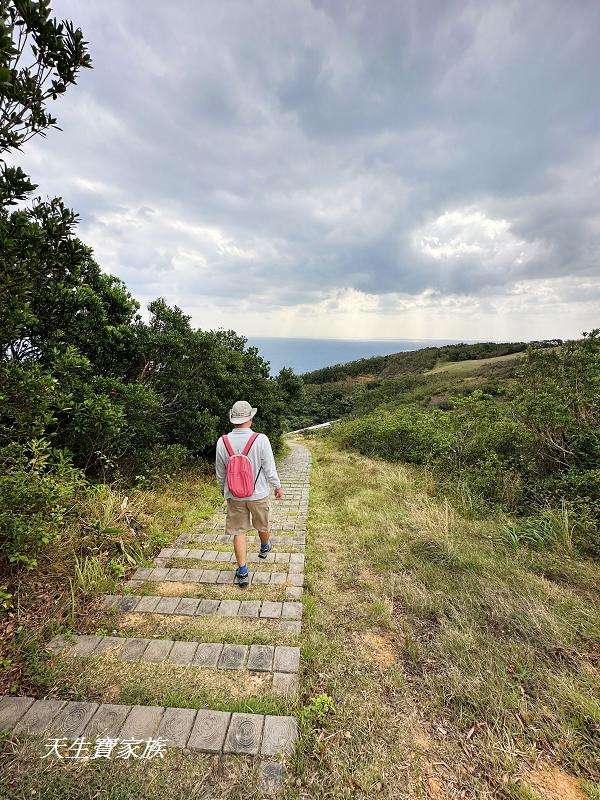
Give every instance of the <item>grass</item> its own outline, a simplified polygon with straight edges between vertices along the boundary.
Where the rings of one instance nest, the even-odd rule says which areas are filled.
[[[188,540],[180,546],[192,549],[204,549],[219,552],[232,552],[232,542],[215,542],[211,541],[207,542],[200,540],[193,532]],[[304,552],[304,545],[291,544],[291,539],[295,534],[295,532],[287,532],[273,531],[273,536],[276,540],[275,547],[277,551],[289,553],[298,552]],[[260,542],[256,536],[247,535],[247,549],[249,553],[259,552]],[[191,560],[187,558],[183,560]]]
[[[197,525],[189,535],[189,540],[192,541],[204,535],[225,535],[224,530],[220,529],[216,531],[212,528],[203,528]],[[258,535],[253,531],[248,531],[247,536],[248,548],[255,544],[258,548],[259,542]],[[278,530],[272,530],[275,537],[292,537],[298,534],[293,530]],[[204,549],[219,549],[219,543],[223,547],[223,543],[209,541],[206,545]],[[231,543],[224,543],[225,548],[231,547]]]
[[[519,352],[515,353],[510,353],[505,355],[492,357],[484,359],[471,359],[462,361],[448,362],[442,361],[432,369],[422,373],[425,375],[437,374],[443,372],[457,374],[469,373],[482,367],[486,367],[492,364],[516,360],[524,357],[524,352]]]
[[[133,595],[151,595],[190,597],[206,599],[231,599],[284,601],[284,587],[274,586],[251,586],[244,590],[242,595],[239,586],[221,584],[217,585],[171,581],[156,582],[145,581],[142,585],[128,592]]]
[[[212,550],[219,552],[231,552],[232,544],[213,542],[208,543],[198,543],[198,547],[204,546],[207,550],[209,548]],[[294,553],[297,552],[304,553],[304,546],[290,545],[285,542],[275,545],[277,551]],[[247,546],[248,552],[258,552],[259,548],[259,541],[248,538]],[[195,544],[192,540],[186,544],[191,547]]]
[[[180,615],[171,615],[137,614],[133,613],[120,615],[116,624],[119,635],[172,639],[206,642],[218,642],[222,641],[241,644],[297,644],[296,637],[280,630],[274,621],[249,618],[240,618],[211,615],[203,617],[192,617]],[[113,629],[109,625],[107,629]]]
[[[238,564],[231,562],[224,562],[212,561],[201,559],[175,557],[168,560],[166,566],[170,568],[202,569],[211,570],[235,570]],[[284,563],[263,562],[252,562],[250,565],[252,572],[262,571],[273,572],[283,572],[288,570],[288,564]],[[230,547],[229,552],[232,552]]]
[[[34,797],[38,800],[125,800],[143,798],[147,800],[162,800],[166,797],[183,797],[194,800],[256,800],[264,795],[258,791],[258,764],[251,759],[225,759],[221,762],[213,757],[170,749],[164,758],[141,761],[127,760],[66,761],[58,762],[39,757],[47,751],[35,742],[4,742],[3,769],[0,773],[0,797],[15,800]]]
[[[303,689],[306,709],[319,697],[331,698],[331,708],[318,722],[304,721],[302,741],[295,761],[296,786],[287,797],[478,798],[544,798],[543,791],[527,778],[532,769],[547,765],[592,798],[599,778],[600,676],[596,667],[600,627],[598,566],[545,554],[499,544],[496,527],[502,522],[462,519],[447,500],[432,498],[430,475],[337,450],[321,436],[308,439],[314,455],[307,555]]]
[[[301,734],[283,799],[288,800],[382,798],[386,800],[495,800],[599,800],[600,678],[597,659],[600,630],[598,565],[506,543],[499,530],[506,520],[474,520],[461,516],[449,501],[436,496],[430,474],[336,450],[324,437],[310,437],[313,464],[303,619],[301,693],[298,710]],[[6,742],[0,780],[0,797],[127,800],[138,797],[261,798],[253,761],[222,761],[173,752],[160,764],[48,764],[32,749],[17,750]],[[109,633],[118,624],[120,634],[211,641],[283,643],[283,634],[271,623],[247,619],[169,617],[133,614],[102,617]],[[66,691],[108,692],[113,684],[127,701],[205,702],[203,690],[210,686],[210,704],[219,703],[220,687],[203,674],[203,684],[183,682],[172,670],[150,665],[142,684],[127,670],[111,673],[78,665]],[[45,686],[58,686],[53,666],[31,652]],[[230,692],[228,705],[258,701],[256,694],[235,698]],[[283,703],[264,695],[264,703]],[[101,618],[90,614],[90,627]]]
[[[138,564],[146,563],[185,532],[208,517],[221,502],[220,494],[211,476],[202,472],[185,474],[167,486],[158,486],[152,490],[133,490],[127,498],[108,486],[84,499],[76,526],[65,530],[61,538],[49,546],[35,571],[18,573],[11,588],[15,602],[10,614],[2,615],[0,632],[0,693],[26,694],[38,685],[38,673],[44,674],[47,659],[43,645],[57,632],[82,630],[100,625],[104,616],[97,594],[113,591],[118,582],[132,572]]]
[[[131,705],[149,705],[165,707],[208,708],[246,713],[277,714],[290,714],[295,704],[271,693],[272,673],[251,673],[246,670],[220,670],[179,665],[168,662],[153,663],[143,662],[123,662],[111,654],[102,656],[83,658],[56,657],[53,661],[54,680],[47,688],[47,697],[69,700],[84,700]]]

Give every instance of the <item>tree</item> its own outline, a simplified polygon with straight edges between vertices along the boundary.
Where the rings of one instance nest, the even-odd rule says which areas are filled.
[[[24,143],[37,134],[45,135],[47,128],[57,128],[57,121],[47,109],[48,102],[56,99],[65,92],[68,86],[74,84],[81,68],[91,68],[91,59],[81,30],[68,21],[59,22],[51,18],[49,0],[0,0],[0,155],[14,149],[20,149]],[[8,166],[0,156],[0,206],[5,207],[23,200],[36,188],[20,167]]]
[[[283,367],[276,378],[279,389],[286,403],[290,405],[296,405],[303,402],[305,398],[304,382],[301,377],[295,374],[292,368],[288,367]]]
[[[22,362],[31,360],[47,363],[53,351],[71,345],[93,361],[98,371],[126,375],[129,365],[136,332],[130,327],[137,318],[138,305],[120,280],[102,272],[92,256],[92,251],[74,236],[75,215],[57,198],[46,203],[38,203],[32,208],[9,213],[0,213],[0,246],[3,281],[0,290],[0,351],[15,361]]]
[[[170,472],[186,459],[197,460],[210,454],[218,435],[226,429],[228,407],[241,396],[250,399],[260,410],[257,428],[269,434],[276,444],[282,429],[282,401],[277,383],[270,376],[267,362],[234,331],[203,331],[193,327],[187,314],[159,299],[150,304],[150,323],[141,321],[138,304],[120,279],[102,272],[91,251],[75,234],[77,216],[58,198],[17,209],[13,207],[35,188],[21,169],[0,165],[0,450],[0,555],[10,562],[32,566],[39,551],[61,530],[64,514],[76,507],[75,496],[87,486],[86,480],[147,480]],[[51,21],[48,0],[0,0],[0,153],[20,147],[34,135],[57,125],[45,105],[74,83],[79,70],[91,65],[81,31],[68,22]],[[19,65],[29,54],[34,61],[28,67]]]
[[[162,298],[149,304],[151,323],[140,332],[144,362],[140,375],[142,382],[162,398],[161,429],[167,443],[183,445],[196,456],[209,455],[216,440],[228,424],[227,411],[235,400],[245,396],[259,408],[257,427],[277,440],[281,432],[282,405],[277,385],[269,376],[268,366],[255,348],[248,348],[246,340],[232,331],[203,331],[192,327],[188,316],[176,307],[170,308]]]
[[[47,110],[48,100],[55,100],[66,91],[67,86],[75,84],[80,69],[91,67],[91,59],[81,30],[68,21],[59,22],[51,17],[50,0],[0,0],[0,152],[20,147],[36,134],[44,135],[48,128],[57,127],[57,120]]]

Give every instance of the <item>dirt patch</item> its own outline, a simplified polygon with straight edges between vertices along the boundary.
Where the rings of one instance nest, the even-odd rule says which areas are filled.
[[[581,788],[578,780],[561,769],[550,765],[537,767],[523,775],[523,780],[539,795],[542,800],[586,800],[586,796]]]
[[[391,634],[379,632],[366,631],[358,635],[358,639],[363,650],[372,661],[382,668],[387,668],[397,662],[397,653],[394,644],[394,638]]]
[[[427,796],[432,800],[448,800],[448,795],[437,777],[430,775],[427,779]]]
[[[148,620],[146,615],[138,614],[131,612],[127,612],[122,615],[118,621],[117,627],[121,629],[125,627],[142,627]]]
[[[162,596],[182,596],[195,591],[197,592],[200,588],[199,584],[178,582],[165,581],[156,584],[154,594]]]
[[[115,702],[119,699],[121,692],[121,686],[118,684],[112,684],[105,689],[104,696],[104,702]]]
[[[368,374],[363,375],[349,376],[345,379],[345,383],[349,385],[358,384],[362,384],[372,382],[377,379],[377,375]]]
[[[430,397],[429,404],[430,406],[435,407],[442,408],[443,410],[451,408],[452,404],[448,396],[449,395],[434,395]]]
[[[432,745],[431,739],[426,734],[422,733],[416,733],[413,740],[415,745],[419,750],[423,751],[427,751],[431,749]]]

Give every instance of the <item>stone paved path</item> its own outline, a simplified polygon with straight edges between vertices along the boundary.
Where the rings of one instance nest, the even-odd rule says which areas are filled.
[[[309,497],[310,453],[304,446],[290,442],[290,452],[278,467],[285,493],[283,501],[272,501],[272,529],[280,532],[273,537],[277,550],[260,563],[255,552],[249,552],[249,563],[253,565],[251,587],[271,587],[284,593],[281,601],[244,599],[244,590],[233,586],[234,558],[231,551],[231,536],[224,534],[224,508],[219,509],[199,530],[181,536],[171,547],[160,551],[153,567],[138,569],[125,585],[133,594],[112,595],[104,597],[104,607],[123,614],[184,616],[245,617],[281,633],[283,640],[301,633],[306,527]],[[281,759],[292,751],[298,731],[294,717],[234,713],[204,709],[169,708],[52,700],[5,696],[0,701],[0,731],[11,730],[16,734],[34,734],[72,738],[101,736],[145,738],[162,736],[172,746],[200,752],[264,757],[262,775],[273,786],[282,781]],[[109,653],[120,661],[155,663],[171,662],[191,669],[240,670],[272,676],[272,693],[290,696],[297,692],[301,648],[297,646],[228,643],[225,632],[220,642],[87,635],[55,637],[48,645],[50,652],[65,658],[85,658]],[[207,599],[156,594],[134,594],[141,587],[173,583],[200,588],[209,585],[228,588],[228,597]],[[201,544],[223,549],[204,550]],[[256,538],[249,536],[249,550]],[[199,681],[197,670],[190,679]],[[231,590],[240,594],[232,599]],[[190,567],[181,566],[189,559]]]

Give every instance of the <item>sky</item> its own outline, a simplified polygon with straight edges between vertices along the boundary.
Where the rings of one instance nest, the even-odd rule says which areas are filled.
[[[251,337],[538,339],[575,336],[600,324],[600,8],[598,0],[475,0],[172,0],[53,0],[54,14],[74,20],[89,42],[94,65],[53,107],[62,130],[28,142],[20,162],[46,196],[59,195],[80,214],[79,236],[92,247],[103,269],[122,278],[143,307],[159,295],[184,309],[198,327],[234,329]]]

